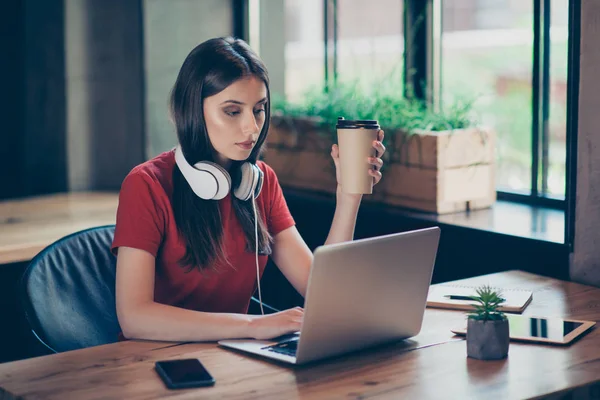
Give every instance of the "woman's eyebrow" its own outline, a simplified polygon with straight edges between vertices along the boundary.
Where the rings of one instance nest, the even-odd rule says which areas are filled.
[[[245,105],[245,103],[235,100],[228,100],[224,101],[220,104],[231,103],[241,105]]]
[[[245,105],[245,103],[237,100],[229,99],[231,100],[226,100],[221,103],[221,104],[230,103],[240,105]],[[258,104],[266,103],[267,99],[267,97],[264,97],[255,104],[259,105]]]

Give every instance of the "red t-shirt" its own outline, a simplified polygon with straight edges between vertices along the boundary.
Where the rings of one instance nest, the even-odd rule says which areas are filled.
[[[115,232],[112,249],[116,255],[118,247],[123,246],[144,250],[156,257],[154,301],[165,304],[198,311],[213,312],[246,313],[251,298],[257,286],[255,253],[246,251],[246,243],[244,233],[232,207],[231,193],[223,199],[218,201],[223,225],[223,245],[226,249],[231,266],[217,265],[218,273],[209,268],[200,273],[196,268],[189,271],[178,264],[186,250],[184,240],[180,237],[175,221],[172,205],[172,195],[173,187],[172,176],[175,163],[174,151],[170,150],[134,168],[123,181],[120,193]],[[272,237],[295,224],[289,211],[274,171],[260,160],[257,164],[264,173],[263,187],[256,201],[256,205]],[[266,265],[267,256],[258,256],[261,276]]]

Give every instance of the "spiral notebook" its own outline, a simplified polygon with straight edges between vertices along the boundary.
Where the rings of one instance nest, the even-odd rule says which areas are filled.
[[[474,310],[475,301],[469,299],[468,296],[476,296],[477,287],[450,285],[434,285],[430,287],[427,299],[427,307],[461,310],[469,311]],[[501,304],[499,310],[503,312],[522,313],[532,300],[534,292],[522,289],[513,289],[493,288],[500,291],[501,297],[505,299],[505,302]]]

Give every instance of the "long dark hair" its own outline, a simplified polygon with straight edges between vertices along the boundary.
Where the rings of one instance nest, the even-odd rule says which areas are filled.
[[[192,165],[199,161],[213,161],[213,147],[208,136],[203,111],[203,102],[205,98],[217,94],[239,79],[253,76],[265,82],[267,93],[267,101],[265,105],[265,121],[257,141],[247,161],[255,163],[261,151],[269,128],[270,112],[270,102],[269,81],[265,65],[243,40],[231,38],[216,38],[204,42],[192,50],[183,63],[171,93],[170,102],[170,110],[176,129],[179,142],[186,159]],[[173,207],[176,225],[186,244],[186,254],[180,261],[181,265],[190,269],[197,268],[201,271],[207,268],[214,268],[216,262],[228,263],[227,252],[223,245],[223,228],[218,202],[213,200],[203,200],[195,195],[178,168],[173,170]],[[247,251],[255,251],[254,215],[251,201],[242,201],[232,195],[233,209],[244,231]],[[257,208],[258,238],[258,247],[261,254],[271,254],[271,238]],[[241,162],[233,161],[230,170],[233,189],[239,183]]]

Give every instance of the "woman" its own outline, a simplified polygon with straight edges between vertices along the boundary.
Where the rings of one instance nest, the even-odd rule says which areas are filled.
[[[246,337],[265,339],[300,330],[304,311],[299,307],[268,315],[254,316],[246,314],[250,299],[257,286],[257,262],[262,274],[269,255],[298,292],[305,295],[313,255],[295,228],[274,172],[269,166],[257,160],[268,131],[270,114],[269,85],[266,68],[244,41],[228,38],[217,38],[202,43],[189,54],[180,71],[171,94],[170,106],[179,141],[177,149],[166,152],[134,168],[125,179],[121,188],[113,248],[117,256],[116,297],[118,318],[125,338],[176,341],[206,341]],[[336,209],[326,244],[352,240],[361,195],[343,194],[338,183]],[[219,200],[205,200],[200,192],[211,189],[193,181],[201,166],[231,176],[231,191],[217,188],[225,197]],[[261,169],[262,188],[255,182],[250,200],[239,199],[236,191],[247,179],[248,166]],[[374,143],[378,157],[365,160],[375,167],[371,172],[376,184],[381,178],[381,156],[385,150],[382,131]],[[334,144],[331,154],[338,169],[338,149]]]

